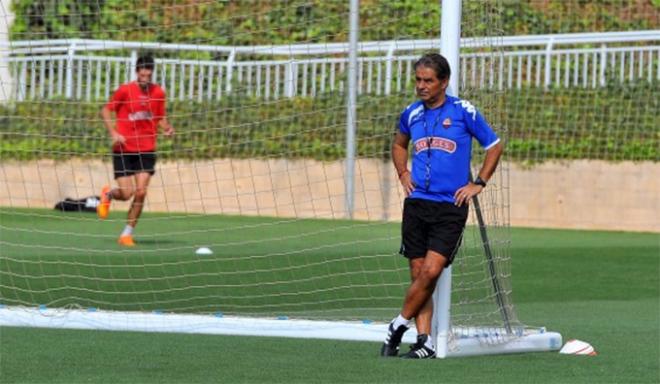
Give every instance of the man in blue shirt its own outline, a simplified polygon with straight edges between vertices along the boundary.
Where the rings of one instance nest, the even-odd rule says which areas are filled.
[[[397,356],[403,334],[408,330],[410,321],[414,316],[418,335],[417,341],[408,353],[400,356],[406,358],[435,358],[435,348],[430,337],[432,314],[432,294],[442,270],[451,264],[460,243],[467,218],[469,201],[483,190],[496,168],[503,149],[498,137],[475,107],[467,101],[446,94],[450,73],[449,63],[442,55],[433,53],[422,56],[415,64],[416,91],[420,100],[406,107],[400,116],[399,127],[392,148],[393,162],[406,195],[403,212],[401,253],[409,260],[412,282],[407,292],[401,313],[389,325],[387,337],[381,351],[381,356]],[[475,180],[470,182],[470,163],[473,137],[486,151],[484,162]],[[408,145],[412,142],[412,169],[408,170]]]

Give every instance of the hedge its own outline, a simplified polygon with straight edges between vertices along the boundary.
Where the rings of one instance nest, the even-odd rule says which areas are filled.
[[[349,0],[275,0],[258,2],[258,6],[252,1],[155,1],[143,2],[131,0],[13,0],[11,6],[16,16],[11,28],[11,40],[81,38],[228,45],[244,45],[328,42],[346,42],[348,37]],[[492,0],[463,2],[463,36],[482,36],[495,34],[510,35],[657,29],[660,0],[629,1],[624,6],[618,1],[577,1],[551,0],[535,1]],[[415,0],[363,0],[360,5],[360,35],[362,40],[373,40],[435,38],[439,34],[440,3]]]
[[[554,159],[650,160],[659,161],[660,119],[656,85],[641,84],[634,87],[623,88],[551,90],[526,89],[495,92],[485,91],[464,96],[477,106],[505,140],[508,157],[516,161],[537,162]],[[345,157],[345,101],[342,95],[331,94],[316,98],[297,98],[266,101],[245,97],[235,97],[213,102],[170,101],[168,108],[170,119],[177,131],[174,139],[159,139],[159,155],[164,159],[259,158],[311,158],[321,160],[333,160]],[[59,101],[28,101],[0,107],[0,160],[23,160],[45,158],[60,160],[72,157],[97,158],[109,154],[109,142],[98,112],[102,104]],[[400,111],[414,99],[407,95],[386,96],[360,96],[358,102],[357,152],[359,157],[374,158],[389,158],[389,149]]]

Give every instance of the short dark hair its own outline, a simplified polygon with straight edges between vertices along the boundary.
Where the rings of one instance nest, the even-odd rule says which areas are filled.
[[[136,64],[136,71],[138,71],[143,68],[147,69],[154,70],[155,64],[154,58],[150,55],[142,55],[137,59]]]
[[[449,64],[445,57],[440,54],[436,53],[427,53],[415,62],[414,67],[415,71],[416,69],[421,66],[430,68],[434,70],[438,79],[443,80],[450,78],[451,72]]]

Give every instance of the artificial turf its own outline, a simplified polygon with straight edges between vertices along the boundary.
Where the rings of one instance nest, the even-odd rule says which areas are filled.
[[[519,318],[526,324],[543,326],[561,333],[565,340],[576,338],[590,342],[598,352],[597,356],[567,356],[553,352],[415,361],[379,358],[378,343],[254,337],[42,329],[0,327],[0,381],[44,383],[111,382],[115,383],[278,382],[334,382],[563,383],[660,383],[660,246],[658,234],[513,228],[511,234],[513,300]],[[405,266],[392,250],[398,241],[396,224],[372,224],[337,221],[329,231],[327,222],[229,217],[185,217],[143,221],[142,232],[160,233],[161,237],[144,235],[140,250],[118,251],[114,243],[116,222],[98,223],[84,215],[65,220],[49,212],[36,219],[37,210],[2,210],[2,249],[0,260],[1,303],[11,305],[30,304],[94,306],[109,309],[136,310],[209,311],[297,312],[306,297],[290,300],[283,287],[300,290],[328,306],[335,317],[351,316],[361,307],[373,317],[392,315],[401,299],[401,284],[405,285]],[[295,257],[303,257],[306,263],[325,269],[359,295],[374,298],[372,303],[345,300],[349,292],[327,292],[329,281],[304,279],[314,272],[294,269]],[[238,284],[253,285],[256,293],[260,281],[280,282],[292,279],[297,283],[263,291],[268,298],[251,298],[250,289],[226,304],[223,294]],[[209,260],[196,258],[193,251],[197,245],[221,245],[223,250]],[[257,241],[266,234],[281,238],[298,233],[273,250],[273,241]],[[241,271],[251,268],[279,270],[269,281],[267,271],[251,277]],[[397,282],[379,294],[373,288],[385,280]],[[96,265],[96,279],[85,280],[90,264]],[[377,269],[386,275],[352,274],[354,268],[362,272]],[[184,301],[183,296],[201,292],[199,299]],[[375,255],[372,260],[350,261],[362,255]],[[85,224],[84,236],[75,229]],[[247,256],[259,256],[244,265]],[[367,237],[382,241],[360,242]],[[268,305],[274,299],[279,307]],[[326,247],[330,238],[335,246]],[[284,260],[274,258],[282,253]]]

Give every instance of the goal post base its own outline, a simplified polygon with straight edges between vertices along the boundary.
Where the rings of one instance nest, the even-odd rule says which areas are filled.
[[[526,330],[522,335],[513,337],[506,341],[494,342],[484,341],[480,336],[471,336],[456,340],[453,345],[448,348],[446,357],[456,357],[497,354],[522,353],[552,351],[558,351],[562,345],[562,335],[556,332],[547,332],[543,328],[538,330]]]
[[[34,308],[18,307],[0,307],[0,326],[121,331],[176,333],[304,338],[307,339],[325,339],[382,342],[387,332],[387,324],[364,321],[360,322],[309,320],[290,319],[283,317],[275,319],[208,315],[103,311],[99,310]],[[562,344],[561,334],[541,330],[537,332],[529,332],[504,343],[483,343],[483,333],[475,332],[473,335],[456,339],[448,350],[447,357],[510,353],[550,351],[559,349]],[[414,328],[404,335],[403,343],[414,343],[416,339],[416,332]]]

